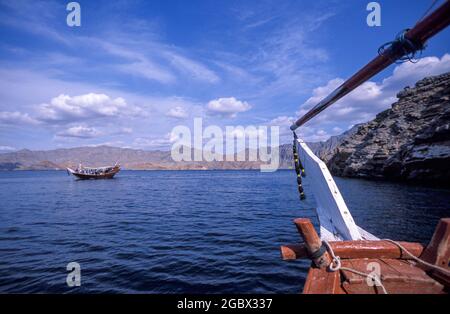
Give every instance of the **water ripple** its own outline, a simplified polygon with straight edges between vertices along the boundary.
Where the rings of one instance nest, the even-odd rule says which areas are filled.
[[[124,171],[115,180],[95,181],[76,181],[61,172],[25,172],[0,172],[0,292],[13,293],[294,293],[300,292],[309,265],[308,261],[282,262],[279,255],[279,244],[299,242],[299,237],[291,221],[298,217],[307,217],[315,221],[314,204],[306,178],[305,187],[308,197],[305,203],[299,203],[294,172],[288,171],[266,174],[255,171],[210,171],[202,172]],[[439,217],[450,216],[449,208],[450,198],[448,191],[377,182],[337,179],[338,183],[356,221],[366,229],[383,237],[425,242],[430,238]],[[81,265],[82,287],[70,288],[66,286],[66,265],[74,260]]]

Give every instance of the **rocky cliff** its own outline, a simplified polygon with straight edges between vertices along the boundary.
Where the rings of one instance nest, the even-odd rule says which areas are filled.
[[[359,126],[355,132],[341,141],[341,143],[322,157],[326,162],[331,172],[335,175],[341,176],[371,178],[383,178],[404,180],[427,181],[434,183],[443,183],[448,185],[450,180],[450,72],[437,76],[429,77],[417,82],[413,88],[407,87],[397,95],[398,101],[389,109],[377,115],[375,119]]]

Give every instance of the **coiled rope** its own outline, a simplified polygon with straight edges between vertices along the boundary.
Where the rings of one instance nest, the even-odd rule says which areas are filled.
[[[378,50],[378,54],[381,56],[385,56],[389,57],[391,61],[397,63],[397,64],[407,62],[417,63],[420,56],[425,48],[425,46],[410,39],[406,35],[409,29],[405,29],[396,36],[395,40],[386,43],[381,46]],[[416,55],[419,54],[419,56]]]
[[[391,60],[395,59],[395,63],[403,63],[408,61],[414,63],[418,63],[417,55],[419,52],[419,57],[421,56],[422,52],[426,47],[424,44],[415,42],[405,36],[409,29],[405,29],[397,35],[394,41],[388,42],[381,46],[378,50],[379,55],[388,55]],[[433,0],[429,7],[415,25],[419,24],[422,21],[428,16],[431,11],[440,0]]]

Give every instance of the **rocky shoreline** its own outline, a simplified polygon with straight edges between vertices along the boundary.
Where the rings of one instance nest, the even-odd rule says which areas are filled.
[[[391,108],[382,112],[372,121],[359,125],[354,133],[344,138],[333,150],[320,154],[332,173],[336,176],[381,179],[415,181],[449,185],[450,173],[450,72],[438,76],[428,77],[416,83],[414,87],[408,87],[397,94],[398,100]]]

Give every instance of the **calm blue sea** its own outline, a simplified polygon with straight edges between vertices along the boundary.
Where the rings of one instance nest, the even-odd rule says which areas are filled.
[[[306,261],[282,262],[278,245],[300,241],[292,221],[296,217],[309,217],[314,218],[314,201],[306,180],[305,188],[308,198],[303,204],[298,199],[294,171],[279,171],[275,173],[261,173],[257,171],[122,171],[114,180],[76,181],[64,172],[52,171],[32,172],[0,172],[0,292],[33,293],[105,293],[297,293],[301,291],[308,266]],[[403,240],[428,242],[440,217],[450,217],[450,190],[337,178],[338,184],[357,223],[378,236]],[[69,288],[66,284],[66,264],[74,261],[81,265],[81,287]]]

